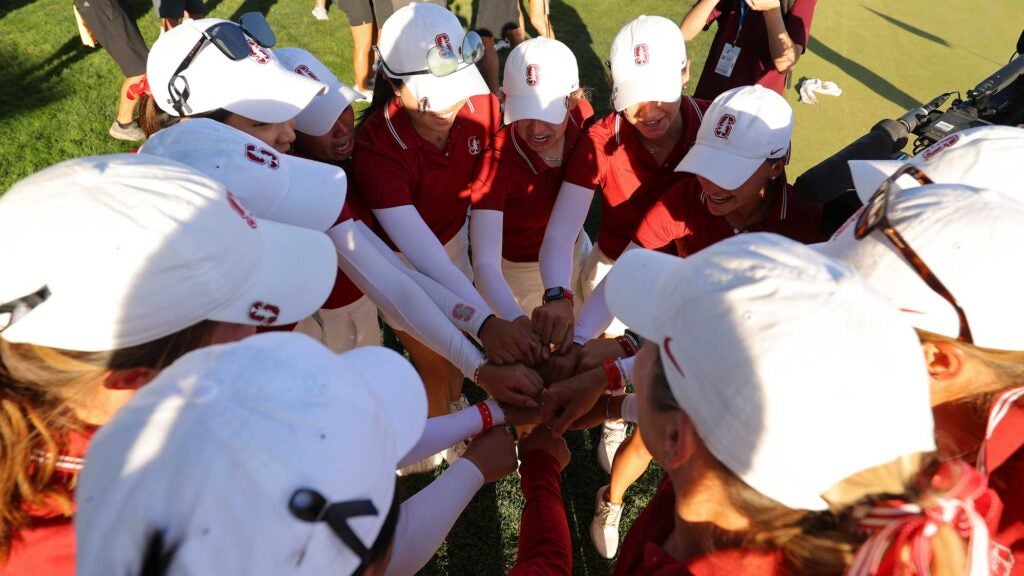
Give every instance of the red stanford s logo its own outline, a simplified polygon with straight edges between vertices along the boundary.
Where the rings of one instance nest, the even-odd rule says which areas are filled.
[[[955,145],[959,139],[959,134],[955,134],[946,137],[924,150],[921,155],[926,160],[930,160],[943,151]]]
[[[468,150],[470,154],[474,156],[479,155],[482,149],[479,139],[475,136],[471,136],[468,141]]]
[[[736,118],[730,114],[725,114],[720,117],[714,131],[716,137],[724,139],[728,139],[733,127],[736,122]]]
[[[246,144],[245,149],[245,154],[248,160],[260,165],[264,165],[273,170],[279,169],[280,163],[278,156],[273,152],[267,149],[258,146],[254,144]]]
[[[443,52],[442,56],[449,57],[454,55],[454,51],[449,37],[446,33],[442,33],[435,36],[435,45],[439,47]]]
[[[244,219],[250,228],[257,229],[257,221],[252,215],[237,199],[232,192],[227,191],[227,198],[229,206]]]
[[[277,306],[259,301],[251,303],[248,315],[250,319],[262,325],[272,325],[278,318],[280,310]]]
[[[526,84],[529,86],[536,86],[539,81],[539,64],[529,64],[526,70]]]
[[[451,313],[453,318],[460,321],[467,322],[472,319],[476,312],[475,308],[469,305],[460,303],[454,306]]]
[[[301,75],[308,77],[315,80],[320,81],[316,74],[305,64],[301,64],[295,68],[294,72]]]
[[[246,36],[246,40],[249,48],[249,56],[259,64],[269,64],[273,59],[269,52],[259,45],[253,39]]]
[[[637,66],[641,66],[646,65],[649,61],[649,49],[647,44],[639,44],[634,47],[634,61]]]

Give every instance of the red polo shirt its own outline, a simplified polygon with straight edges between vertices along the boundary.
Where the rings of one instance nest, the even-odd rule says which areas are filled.
[[[763,13],[755,10],[746,10],[746,17],[741,19],[741,5],[745,0],[721,0],[712,11],[705,26],[705,30],[717,19],[718,28],[694,93],[695,97],[712,100],[720,94],[735,87],[758,84],[782,94],[785,87],[785,76],[775,69],[768,42],[767,28]],[[807,48],[811,25],[817,0],[795,0],[789,11],[783,15],[786,30],[794,44]],[[740,53],[730,76],[721,75],[715,71],[727,42],[740,48]]]
[[[28,507],[32,520],[32,527],[19,533],[12,543],[10,554],[7,563],[0,565],[0,574],[15,576],[73,576],[75,572],[75,536],[72,516],[48,507]],[[55,474],[52,478],[54,485],[67,486],[72,484],[75,477],[81,470],[88,443],[95,432],[95,428],[68,435],[68,445],[65,454],[58,457]],[[74,514],[74,501],[70,513]]]
[[[644,248],[659,249],[673,242],[679,256],[684,257],[735,234],[725,217],[712,215],[705,206],[705,197],[696,178],[690,175],[688,179],[667,191],[648,213],[638,228],[633,241]],[[769,232],[779,234],[806,244],[825,241],[828,236],[824,233],[820,206],[800,202],[796,197],[792,186],[787,184],[768,211],[764,220],[745,231],[752,232]]]
[[[440,150],[417,134],[398,99],[392,99],[387,107],[363,121],[357,134],[352,164],[356,183],[356,192],[371,210],[382,209],[412,204],[442,244],[447,243],[465,224],[470,203],[470,186],[477,176],[484,150],[490,146],[500,124],[500,105],[492,94],[470,97],[455,118],[444,150]],[[375,223],[372,229],[394,249],[394,244],[380,225]]]
[[[500,211],[504,213],[502,251],[504,258],[514,262],[535,262],[539,260],[539,250],[564,174],[563,167],[551,167],[520,139],[512,126],[505,126],[498,133],[494,143],[484,160],[484,166],[472,189],[472,204],[474,209]],[[565,134],[564,156],[568,157],[582,133],[583,123],[595,114],[589,101],[583,100],[570,112]]]
[[[1015,559],[1011,574],[1015,576],[1024,575],[1024,386],[1002,393],[990,410],[986,436],[978,467],[989,474],[989,484],[1003,501],[1003,510],[998,529],[992,536],[996,542],[1010,549]]]
[[[667,475],[648,505],[632,525],[623,543],[613,574],[617,576],[638,575],[665,576],[739,576],[784,575],[782,551],[764,551],[740,549],[736,548],[719,550],[681,561],[668,554],[661,546],[668,538],[675,526],[675,494]]]
[[[704,112],[711,103],[684,96],[679,102],[684,131],[674,147],[660,166],[643,146],[636,131],[621,114],[613,113],[594,123],[574,148],[565,171],[564,181],[592,190],[602,189],[602,209],[598,243],[602,251],[612,260],[617,259],[633,237],[637,227],[649,209],[664,191],[686,176],[675,172],[675,168],[692,146]]]

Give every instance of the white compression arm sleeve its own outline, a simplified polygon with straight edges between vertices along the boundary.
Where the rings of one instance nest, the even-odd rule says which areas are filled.
[[[589,298],[585,301],[575,322],[574,331],[574,342],[583,343],[590,339],[600,336],[610,325],[614,318],[607,304],[605,296],[606,290],[605,286],[606,282],[602,279]],[[630,250],[641,247],[631,241],[628,246],[624,249],[623,254]]]
[[[397,468],[403,468],[452,445],[482,432],[483,424],[479,410],[473,405],[466,409],[441,416],[429,418],[419,441],[399,463]],[[505,415],[495,399],[487,399],[485,402],[490,409],[494,426],[499,426],[505,424]]]
[[[373,213],[398,248],[409,260],[416,269],[433,279],[473,305],[478,311],[486,316],[492,312],[466,276],[452,263],[440,242],[411,204],[389,208],[373,210]]]
[[[484,321],[489,315],[480,310],[468,319],[463,315],[457,315],[453,313],[457,306],[468,304],[465,300],[424,274],[406,265],[387,245],[383,240],[368,228],[364,222],[358,221],[357,225],[365,238],[376,247],[380,253],[400,271],[416,283],[434,302],[442,313],[458,328],[476,337]]]
[[[396,324],[396,328],[406,331],[457,366],[465,376],[471,377],[485,357],[448,319],[421,288],[392,264],[361,233],[353,220],[347,220],[327,231],[339,253],[339,268]]]
[[[595,191],[574,184],[563,182],[546,229],[539,255],[542,280],[545,288],[562,287],[571,288],[572,264],[575,243],[583,226]]]
[[[620,411],[621,418],[628,422],[636,423],[638,420],[638,407],[635,394],[628,394],[624,396]]]
[[[484,477],[474,464],[461,457],[438,478],[421,491],[402,503],[393,546],[393,552],[385,573],[391,576],[413,576],[425,565],[436,552],[460,515],[484,483]]]
[[[470,234],[475,284],[483,297],[502,318],[510,321],[526,314],[518,304],[501,270],[503,222],[504,213],[497,210],[472,210],[470,221]]]

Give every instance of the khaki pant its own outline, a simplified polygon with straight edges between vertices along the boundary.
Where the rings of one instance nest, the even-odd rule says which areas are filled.
[[[360,346],[382,345],[377,308],[366,295],[352,303],[337,309],[322,309],[310,317],[300,321],[294,330],[311,336],[317,339],[334,352],[341,353]]]

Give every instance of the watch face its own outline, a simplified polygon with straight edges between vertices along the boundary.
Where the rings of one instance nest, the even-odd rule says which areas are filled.
[[[554,288],[550,288],[545,290],[543,296],[543,300],[546,302],[563,298],[563,290],[559,286]]]

